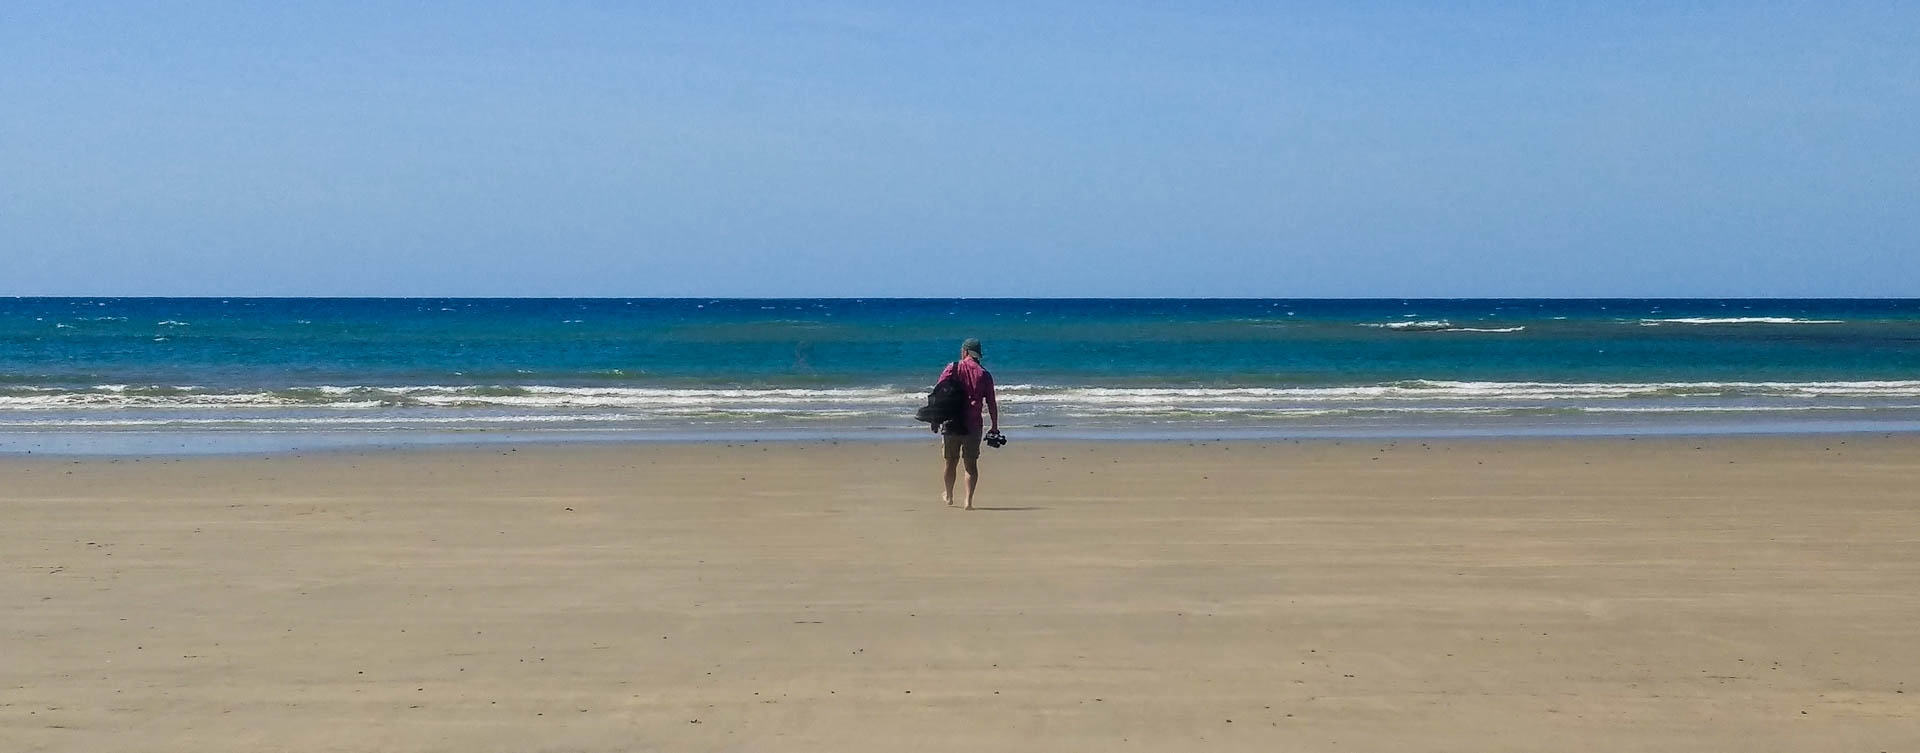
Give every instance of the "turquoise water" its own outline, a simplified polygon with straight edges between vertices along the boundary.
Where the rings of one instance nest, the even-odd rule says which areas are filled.
[[[911,410],[964,336],[983,338],[1012,430],[1073,436],[1394,434],[1907,429],[1920,420],[1920,300],[1002,300],[128,299],[0,298],[0,450],[59,447],[137,435],[170,447],[230,443],[240,436],[268,444],[565,437],[884,436],[915,431]]]

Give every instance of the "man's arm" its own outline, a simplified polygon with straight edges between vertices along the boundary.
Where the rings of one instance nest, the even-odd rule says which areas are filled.
[[[985,376],[986,396],[986,401],[991,419],[991,426],[990,431],[998,431],[998,413],[996,392],[990,373]]]

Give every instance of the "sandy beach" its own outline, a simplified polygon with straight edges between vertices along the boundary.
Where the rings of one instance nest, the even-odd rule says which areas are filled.
[[[931,442],[559,445],[218,458],[0,459],[0,748],[9,751],[843,751],[1298,750],[1329,751],[1920,750],[1920,439],[1835,436],[1776,438],[1159,443],[1017,443],[988,453],[979,512],[941,506]]]

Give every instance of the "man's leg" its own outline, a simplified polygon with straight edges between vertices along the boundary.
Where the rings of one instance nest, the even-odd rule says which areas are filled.
[[[973,509],[973,498],[978,479],[977,456],[964,458],[965,470],[966,495],[964,508],[969,510]]]
[[[961,444],[958,437],[947,435],[942,435],[943,455],[945,461],[943,502],[950,507],[954,504],[953,494],[956,478],[957,466],[961,456]]]
[[[966,436],[961,445],[960,455],[965,465],[966,483],[966,492],[965,509],[973,509],[972,503],[979,472],[977,464],[980,452],[980,444],[981,436],[978,432]]]
[[[959,461],[958,457],[948,457],[945,461],[943,502],[949,506],[953,505],[953,493],[956,480],[957,468]]]

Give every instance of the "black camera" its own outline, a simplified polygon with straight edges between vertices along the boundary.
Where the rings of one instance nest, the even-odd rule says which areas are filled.
[[[991,431],[984,436],[982,440],[986,445],[992,448],[998,448],[1007,444],[1008,440],[1003,434],[997,431]]]

